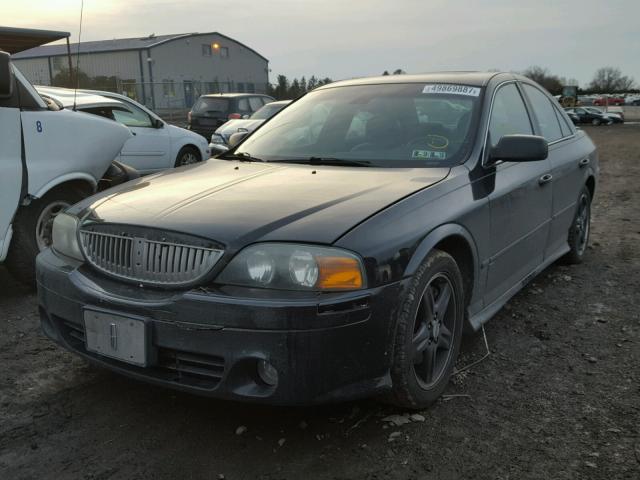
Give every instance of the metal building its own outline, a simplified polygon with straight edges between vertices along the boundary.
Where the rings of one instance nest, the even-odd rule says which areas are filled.
[[[88,76],[89,88],[117,91],[128,95],[155,110],[189,108],[200,94],[224,92],[250,92],[265,93],[268,83],[268,59],[249,47],[231,38],[217,32],[165,35],[86,42],[80,43],[79,58],[79,70]],[[11,59],[32,83],[38,85],[52,85],[62,78],[69,78],[69,66],[67,44],[42,46],[15,54]],[[70,44],[74,71],[76,67],[77,44]]]

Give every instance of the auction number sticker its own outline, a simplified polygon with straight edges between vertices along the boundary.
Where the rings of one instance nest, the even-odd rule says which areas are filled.
[[[441,151],[419,150],[413,150],[412,155],[412,159],[435,159],[442,160],[446,159],[446,152]]]
[[[432,84],[424,86],[422,93],[437,94],[451,94],[471,96],[478,97],[480,93],[480,88],[471,86],[451,84]]]

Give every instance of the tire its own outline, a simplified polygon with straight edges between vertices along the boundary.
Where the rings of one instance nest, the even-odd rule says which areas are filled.
[[[190,146],[184,146],[179,152],[176,158],[174,166],[176,168],[183,166],[194,164],[202,161],[202,157],[200,152],[197,148]]]
[[[35,287],[35,259],[38,253],[51,244],[51,229],[55,216],[65,209],[81,200],[84,196],[79,192],[69,189],[62,189],[50,192],[41,198],[33,201],[28,206],[20,208],[13,222],[13,236],[9,250],[6,265],[11,274],[18,280],[28,286]]]
[[[591,123],[592,123],[592,125],[596,126],[600,125],[601,122],[600,119],[596,118],[594,118]]]
[[[410,409],[424,409],[437,400],[446,388],[459,352],[464,320],[464,293],[461,273],[454,259],[449,254],[435,249],[425,259],[413,277],[409,288],[401,301],[396,328],[393,352],[393,362],[391,370],[392,391],[386,400],[397,406]],[[446,295],[447,288],[450,292],[447,307],[443,307]],[[436,305],[436,314],[432,315],[433,308],[429,305]]]
[[[568,241],[570,250],[563,258],[565,264],[578,264],[583,261],[586,251],[588,243],[590,231],[590,217],[591,197],[588,189],[585,185],[580,193],[577,204],[576,209],[568,235]]]

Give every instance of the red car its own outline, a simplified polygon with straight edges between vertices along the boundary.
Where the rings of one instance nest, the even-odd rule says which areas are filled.
[[[625,101],[623,97],[616,97],[610,96],[612,97],[602,97],[598,98],[593,101],[593,105],[598,106],[604,106],[608,104],[610,106],[619,106],[624,105]]]

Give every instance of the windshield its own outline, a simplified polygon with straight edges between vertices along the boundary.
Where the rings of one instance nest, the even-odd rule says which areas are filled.
[[[250,156],[266,161],[277,161],[331,158],[336,163],[340,160],[366,162],[373,166],[389,167],[448,166],[463,161],[471,146],[479,109],[481,88],[461,85],[423,84],[412,83],[336,87],[311,92],[273,118],[238,147],[236,154]]]
[[[254,120],[265,120],[270,118],[287,105],[283,104],[277,104],[275,105],[271,104],[267,104],[255,112],[250,118]]]
[[[228,99],[221,98],[205,97],[200,97],[192,108],[192,113],[199,114],[226,113],[228,109]]]

